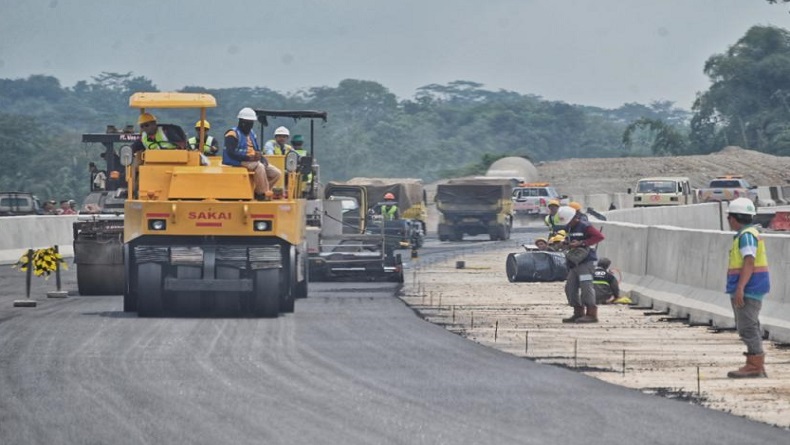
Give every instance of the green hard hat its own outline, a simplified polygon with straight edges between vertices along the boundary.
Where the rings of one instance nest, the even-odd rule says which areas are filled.
[[[295,134],[291,139],[291,142],[294,143],[299,142],[303,143],[304,141],[303,136],[299,134]]]

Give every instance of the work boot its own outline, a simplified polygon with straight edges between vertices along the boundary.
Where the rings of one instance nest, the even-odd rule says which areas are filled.
[[[574,306],[574,314],[570,317],[562,319],[563,324],[564,323],[574,323],[579,319],[584,316],[584,307],[582,306]]]
[[[598,323],[597,312],[597,306],[586,306],[586,315],[575,320],[575,323]]]
[[[752,378],[767,377],[764,367],[764,361],[765,355],[763,354],[758,355],[752,354],[746,354],[746,364],[736,371],[728,372],[727,376],[730,378]]]

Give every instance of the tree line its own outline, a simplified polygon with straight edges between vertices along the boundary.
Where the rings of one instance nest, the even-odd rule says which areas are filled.
[[[327,110],[329,122],[316,125],[315,151],[323,180],[341,180],[356,176],[393,177],[416,177],[428,181],[465,174],[481,174],[492,161],[504,156],[523,156],[535,162],[573,158],[701,154],[717,151],[729,144],[780,155],[790,154],[790,36],[785,29],[756,25],[723,53],[711,56],[702,66],[712,85],[707,91],[700,93],[689,112],[668,101],[655,101],[649,104],[627,103],[616,109],[570,104],[505,90],[491,91],[479,83],[461,80],[442,85],[433,84],[420,87],[413,98],[400,100],[381,83],[346,78],[336,86],[322,86],[285,94],[263,87],[215,88],[185,85],[180,92],[207,92],[217,97],[218,107],[207,112],[215,138],[234,125],[239,108]],[[0,149],[6,158],[0,165],[0,190],[33,191],[43,198],[80,198],[88,192],[87,162],[98,161],[101,148],[81,145],[81,134],[103,132],[108,124],[119,128],[136,123],[136,110],[128,108],[128,97],[136,91],[159,91],[153,81],[139,74],[105,72],[65,88],[55,76],[34,75],[24,79],[0,79]],[[161,122],[179,124],[190,134],[198,115],[192,110],[153,110]],[[274,127],[285,124],[293,134],[309,134],[307,121],[271,120],[261,139],[270,138]]]

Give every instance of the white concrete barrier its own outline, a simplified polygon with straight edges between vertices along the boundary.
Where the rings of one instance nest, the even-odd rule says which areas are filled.
[[[698,230],[665,226],[656,226],[610,221],[595,223],[601,225],[606,239],[599,246],[599,257],[606,257],[612,260],[613,267],[619,268],[623,273],[623,289],[630,291],[633,299],[641,305],[651,305],[657,310],[669,310],[672,316],[687,317],[694,323],[709,323],[723,327],[733,327],[734,323],[730,301],[725,289],[728,254],[734,233],[715,230]],[[764,234],[771,273],[771,293],[764,299],[761,321],[771,340],[790,344],[790,278],[785,272],[790,266],[790,235]]]
[[[0,264],[13,264],[29,249],[35,249],[51,247],[57,245],[62,255],[69,257],[73,256],[73,223],[77,220],[77,215],[47,216],[33,216],[22,216],[0,217]]]

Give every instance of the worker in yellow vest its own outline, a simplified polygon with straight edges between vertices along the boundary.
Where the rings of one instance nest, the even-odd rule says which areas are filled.
[[[204,133],[205,141],[202,149],[202,153],[207,156],[213,156],[218,154],[219,150],[218,141],[214,137],[209,135],[208,132],[210,128],[210,123],[206,120],[201,120],[195,123],[195,131],[196,135],[188,139],[189,147],[192,149],[198,149],[201,127],[204,129]]]

